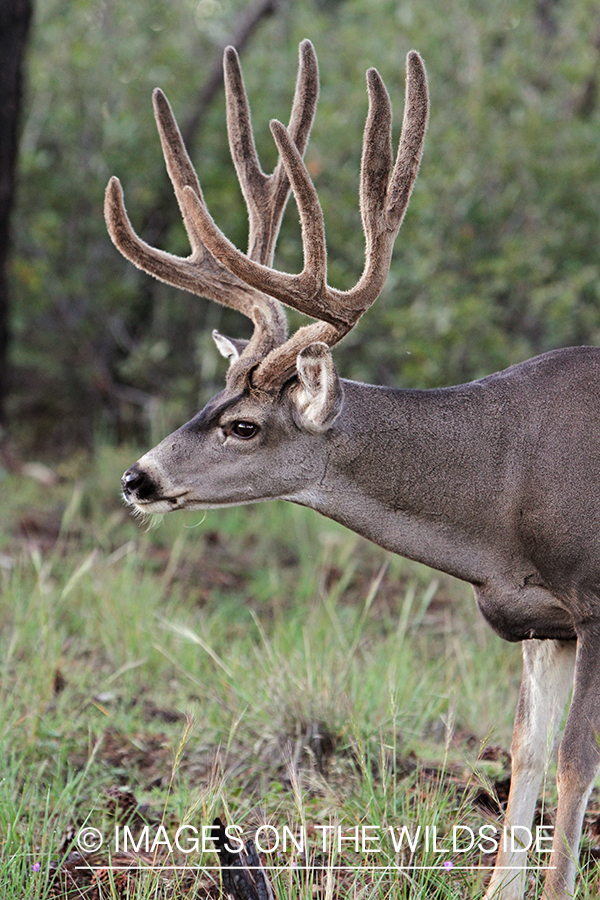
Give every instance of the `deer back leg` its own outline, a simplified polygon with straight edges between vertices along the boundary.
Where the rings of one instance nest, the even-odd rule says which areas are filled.
[[[600,763],[600,624],[594,621],[578,629],[577,649],[573,696],[559,752],[557,775],[558,803],[550,867],[544,889],[543,900],[564,900],[573,896],[582,823],[587,803]]]
[[[523,674],[511,746],[512,762],[511,785],[505,823],[505,827],[531,826],[541,783],[554,742],[564,708],[573,680],[576,646],[576,641],[530,640],[523,642]],[[527,853],[517,847],[514,851],[501,840],[495,869],[486,894],[486,900],[517,900],[522,896],[525,886]]]

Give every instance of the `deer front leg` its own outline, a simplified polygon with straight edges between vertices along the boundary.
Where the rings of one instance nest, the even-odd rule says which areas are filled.
[[[578,631],[573,697],[559,751],[557,775],[558,804],[550,866],[541,900],[563,900],[573,897],[580,838],[584,814],[591,789],[600,765],[600,624],[594,624]]]
[[[576,648],[575,641],[528,640],[523,642],[523,674],[511,746],[512,762],[511,785],[505,821],[506,828],[518,826],[531,827],[540,786],[572,682]],[[526,874],[526,852],[512,851],[509,843],[506,850],[502,839],[495,868],[484,900],[518,900],[524,893]]]

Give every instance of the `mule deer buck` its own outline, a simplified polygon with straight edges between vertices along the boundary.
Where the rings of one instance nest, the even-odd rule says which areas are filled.
[[[110,179],[105,211],[110,236],[122,254],[141,269],[166,282],[239,310],[254,322],[253,336],[247,343],[213,333],[219,351],[231,361],[225,387],[200,413],[136,462],[122,477],[124,497],[135,509],[148,513],[213,508],[280,498],[313,508],[384,547],[471,583],[484,619],[506,640],[523,642],[524,669],[512,744],[512,784],[505,822],[510,826],[531,826],[542,776],[572,683],[574,690],[558,760],[558,806],[544,899],[572,897],[583,814],[600,761],[600,350],[582,347],[553,351],[469,384],[434,390],[400,390],[340,380],[330,352],[382,292],[394,244],[418,171],[428,116],[428,96],[425,69],[417,52],[408,53],[404,120],[396,162],[392,157],[390,100],[377,70],[367,72],[369,107],[362,152],[360,204],[366,244],[365,268],[355,287],[345,292],[328,286],[323,214],[303,159],[318,95],[318,68],[312,44],[304,40],[290,124],[270,123],[280,157],[272,175],[262,173],[255,149],[246,94],[236,51],[227,47],[224,58],[227,122],[231,151],[249,214],[248,255],[237,250],[213,223],[166,97],[158,89],[154,95],[155,114],[165,159],[193,251],[181,259],[146,244],[132,231],[117,178]],[[283,274],[272,267],[275,243],[291,185],[300,214],[305,266],[300,274]],[[512,900],[522,895],[526,882],[525,853],[501,846],[486,897]],[[288,338],[283,303],[316,319]]]

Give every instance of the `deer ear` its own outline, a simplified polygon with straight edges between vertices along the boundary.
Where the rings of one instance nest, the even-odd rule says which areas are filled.
[[[343,390],[333,360],[330,349],[325,343],[315,342],[302,349],[297,358],[298,383],[293,395],[293,400],[297,422],[303,430],[313,433],[323,432],[330,428],[341,410],[343,401]]]
[[[221,334],[217,331],[213,329],[212,336],[218,350],[223,357],[230,360],[231,365],[236,362],[249,342],[246,340],[229,338]]]

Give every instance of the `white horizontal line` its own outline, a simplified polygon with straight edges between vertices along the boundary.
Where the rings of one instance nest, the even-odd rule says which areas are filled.
[[[354,871],[380,871],[435,870],[443,871],[466,870],[480,871],[496,869],[521,871],[524,867],[516,866],[463,866],[454,864],[448,868],[443,865],[422,866],[400,865],[378,866],[316,866],[312,865],[278,866],[265,864],[264,866],[254,866],[240,865],[234,866],[148,865],[138,866],[88,865],[72,867],[76,870],[141,871],[190,870],[203,871],[222,871],[261,870],[305,872]],[[528,866],[526,871],[545,871],[555,869],[557,866]]]

